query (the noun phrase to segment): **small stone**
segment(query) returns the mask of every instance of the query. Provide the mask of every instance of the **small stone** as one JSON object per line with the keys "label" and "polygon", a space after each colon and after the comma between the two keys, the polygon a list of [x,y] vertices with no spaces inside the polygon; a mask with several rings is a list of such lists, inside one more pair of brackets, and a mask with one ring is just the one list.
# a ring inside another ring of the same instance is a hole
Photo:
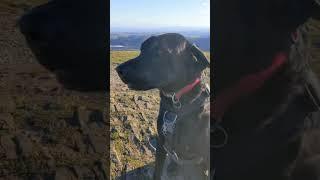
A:
{"label": "small stone", "polygon": [[89,139],[90,143],[92,146],[95,152],[101,154],[105,153],[107,150],[107,139],[104,137],[98,136],[91,134],[89,134]]}
{"label": "small stone", "polygon": [[86,150],[87,149],[85,143],[84,145],[84,141],[82,137],[80,136],[82,135],[77,135],[79,134],[75,135],[74,139],[75,141],[75,147],[76,151],[81,152],[85,152]]}
{"label": "small stone", "polygon": [[143,100],[142,96],[138,96],[137,100]]}
{"label": "small stone", "polygon": [[152,134],[152,130],[149,126],[146,130],[146,133],[151,134]]}
{"label": "small stone", "polygon": [[0,114],[0,130],[10,130],[14,129],[15,125],[14,120],[11,114],[7,113],[2,113],[4,114]]}
{"label": "small stone", "polygon": [[100,161],[97,161],[95,164],[95,165],[93,169],[93,171],[94,171],[96,175],[96,179],[107,179],[107,174],[106,170],[107,170],[106,166]]}
{"label": "small stone", "polygon": [[106,127],[105,126],[105,123],[104,116],[102,112],[98,110],[94,110],[89,113],[89,117],[88,117],[89,119],[88,124],[89,122],[89,127],[93,129],[102,128]]}
{"label": "small stone", "polygon": [[124,122],[128,120],[128,116],[124,115],[125,116],[121,116],[121,120]]}
{"label": "small stone", "polygon": [[89,169],[87,167],[79,166],[75,165],[77,166],[73,166],[73,169],[77,177],[77,179],[83,179],[94,180],[95,178],[95,176],[93,172]]}
{"label": "small stone", "polygon": [[1,140],[1,145],[3,148],[5,152],[6,156],[6,158],[11,159],[15,159],[17,158],[16,149],[16,145],[13,140],[12,136],[8,135],[6,136],[2,136],[0,140]]}
{"label": "small stone", "polygon": [[24,156],[22,157],[27,157],[31,155],[33,151],[33,147],[32,143],[28,137],[24,135],[21,134],[17,136],[16,135],[15,140],[16,141],[18,148],[18,154]]}
{"label": "small stone", "polygon": [[89,120],[88,118],[89,116],[88,111],[83,108],[84,107],[80,107],[76,109],[73,113],[72,124],[75,125],[79,126],[82,129],[87,129],[87,126],[86,125]]}
{"label": "small stone", "polygon": [[116,133],[117,131],[118,130],[114,127],[111,128],[111,133]]}
{"label": "small stone", "polygon": [[10,113],[15,111],[16,107],[16,106],[13,99],[12,98],[9,93],[0,93],[0,112],[6,112]]}

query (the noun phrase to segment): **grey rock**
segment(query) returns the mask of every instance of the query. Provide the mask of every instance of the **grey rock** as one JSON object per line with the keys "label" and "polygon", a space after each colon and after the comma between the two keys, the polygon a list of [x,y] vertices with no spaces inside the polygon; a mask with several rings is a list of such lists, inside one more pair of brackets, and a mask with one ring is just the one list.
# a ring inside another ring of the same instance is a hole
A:
{"label": "grey rock", "polygon": [[121,116],[121,120],[124,122],[126,122],[128,120],[128,116],[124,115],[125,116]]}
{"label": "grey rock", "polygon": [[84,132],[88,132],[90,128],[91,129],[105,128],[106,124],[106,120],[105,119],[102,111],[98,110],[89,110],[83,107],[78,107],[74,112],[74,114],[72,120],[72,124],[75,125],[79,126]]}
{"label": "grey rock", "polygon": [[102,154],[106,152],[107,150],[107,138],[101,136],[97,136],[91,133],[89,135],[89,141],[92,146],[94,151],[97,153]]}
{"label": "grey rock", "polygon": [[103,112],[102,112],[98,110],[93,110],[89,112],[89,122],[90,124],[95,123],[98,127],[103,128],[105,125],[105,121]]}

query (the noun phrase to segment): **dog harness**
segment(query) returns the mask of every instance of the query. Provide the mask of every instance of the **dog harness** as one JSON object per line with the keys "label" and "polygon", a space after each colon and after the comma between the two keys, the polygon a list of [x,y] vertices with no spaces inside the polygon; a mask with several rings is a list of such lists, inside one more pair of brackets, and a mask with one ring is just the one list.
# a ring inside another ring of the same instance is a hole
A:
{"label": "dog harness", "polygon": [[187,85],[180,90],[176,93],[167,93],[163,91],[161,91],[163,95],[171,99],[173,107],[175,108],[174,112],[168,110],[164,112],[163,119],[162,133],[165,135],[169,132],[169,133],[173,133],[178,115],[179,113],[179,118],[193,112],[195,110],[192,110],[198,108],[197,105],[201,105],[210,95],[210,89],[207,83],[203,91],[201,92],[182,109],[181,108],[182,106],[180,100],[182,96],[188,93],[194,89],[195,87],[201,83],[201,78],[196,78],[193,82]]}
{"label": "dog harness", "polygon": [[[192,166],[196,165],[199,168],[207,159],[196,154],[191,155],[195,158],[188,159],[184,159],[181,155],[177,153],[174,146],[176,140],[175,138],[180,135],[176,133],[176,123],[184,123],[183,119],[193,114],[197,114],[202,111],[204,111],[205,106],[210,104],[210,90],[208,85],[204,86],[201,86],[201,91],[197,94],[195,96],[191,101],[181,103],[180,101],[183,96],[193,90],[197,86],[201,84],[201,78],[196,78],[193,82],[187,85],[176,93],[168,93],[161,91],[164,96],[168,98],[171,103],[165,110],[162,114],[162,123],[161,132],[164,138],[164,143],[162,147],[166,152],[168,157],[177,165],[181,167],[188,166]],[[164,179],[170,179],[169,177],[165,177],[167,173],[164,173],[163,176]],[[189,155],[193,152],[188,152]],[[208,173],[209,175],[209,168]]]}

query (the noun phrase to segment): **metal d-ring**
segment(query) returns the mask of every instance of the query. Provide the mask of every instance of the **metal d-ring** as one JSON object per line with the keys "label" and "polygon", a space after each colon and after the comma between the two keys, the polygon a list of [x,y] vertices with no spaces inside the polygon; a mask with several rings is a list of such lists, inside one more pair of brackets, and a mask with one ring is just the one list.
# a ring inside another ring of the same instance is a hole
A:
{"label": "metal d-ring", "polygon": [[171,98],[173,103],[173,104],[176,109],[180,109],[181,107],[181,101],[180,103],[179,99],[176,98],[176,94],[174,92]]}
{"label": "metal d-ring", "polygon": [[218,124],[216,124],[213,130],[213,134],[214,133],[217,131],[221,131],[223,133],[224,139],[222,143],[220,144],[214,145],[213,143],[212,147],[217,149],[220,148],[224,147],[227,143],[228,142],[228,138],[229,138],[227,133],[225,129],[221,126]]}

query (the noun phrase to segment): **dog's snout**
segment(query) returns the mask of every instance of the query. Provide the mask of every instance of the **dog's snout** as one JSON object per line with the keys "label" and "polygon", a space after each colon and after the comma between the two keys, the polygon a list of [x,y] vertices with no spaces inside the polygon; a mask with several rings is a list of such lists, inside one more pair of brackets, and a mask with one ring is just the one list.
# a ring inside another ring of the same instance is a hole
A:
{"label": "dog's snout", "polygon": [[46,41],[51,38],[51,37],[54,33],[55,29],[49,27],[47,21],[41,19],[37,17],[40,14],[34,14],[36,15],[30,14],[24,14],[26,15],[22,16],[18,23],[19,24],[20,32],[25,35],[28,39],[35,41],[42,42]]}
{"label": "dog's snout", "polygon": [[116,66],[116,70],[119,76],[122,78],[126,77],[128,70],[129,69],[125,67],[127,66],[121,65],[120,64],[117,68]]}
{"label": "dog's snout", "polygon": [[29,35],[29,34],[34,32],[34,28],[35,29],[33,24],[32,22],[29,14],[27,14],[23,16],[19,19],[18,25],[19,23],[20,32],[25,35]]}

